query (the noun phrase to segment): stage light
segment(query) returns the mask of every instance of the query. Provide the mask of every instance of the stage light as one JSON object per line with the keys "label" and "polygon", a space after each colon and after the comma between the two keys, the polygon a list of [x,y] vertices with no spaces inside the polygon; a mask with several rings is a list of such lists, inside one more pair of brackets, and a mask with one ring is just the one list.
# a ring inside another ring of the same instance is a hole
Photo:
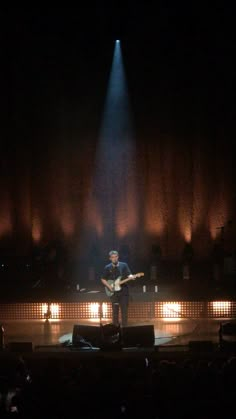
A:
{"label": "stage light", "polygon": [[89,306],[89,312],[91,317],[94,318],[98,318],[99,316],[99,303],[90,303]]}
{"label": "stage light", "polygon": [[93,303],[89,303],[88,306],[89,315],[89,319],[97,319],[101,317],[102,318],[107,318],[108,316],[108,303],[104,303],[104,302],[101,304],[97,302],[95,304],[95,302]]}
{"label": "stage light", "polygon": [[52,317],[57,317],[59,314],[59,304],[52,303],[50,308],[52,315]]}
{"label": "stage light", "polygon": [[47,320],[49,320],[51,318],[52,314],[50,308],[50,304],[43,304],[42,307],[43,317]]}
{"label": "stage light", "polygon": [[108,313],[108,304],[106,303],[102,303],[102,317],[107,317]]}
{"label": "stage light", "polygon": [[181,304],[179,303],[171,302],[169,303],[164,303],[162,307],[162,311],[164,319],[165,318],[172,318],[179,319],[181,316]]}
{"label": "stage light", "polygon": [[213,311],[213,315],[217,317],[224,317],[226,316],[231,317],[231,302],[229,301],[214,301],[211,303]]}
{"label": "stage light", "polygon": [[52,304],[48,303],[49,304],[42,304],[42,311],[43,317],[47,320],[54,318],[58,318],[59,317],[59,313],[60,309],[59,304],[51,303]]}
{"label": "stage light", "polygon": [[[135,166],[136,146],[134,138],[133,119],[130,107],[129,94],[122,54],[121,43],[119,39],[114,39],[114,49],[113,56],[102,117],[94,164],[93,165],[94,169],[93,176],[91,180],[91,193],[88,198],[88,206],[87,219],[89,223],[89,227],[86,240],[88,240],[89,245],[95,238],[92,232],[93,228],[95,235],[101,237],[102,243],[100,243],[101,247],[113,247],[113,243],[118,239],[123,241],[126,236],[131,234],[135,234],[138,223],[138,212],[136,203],[137,199],[136,182],[136,168]],[[109,205],[103,203],[109,201]]]}

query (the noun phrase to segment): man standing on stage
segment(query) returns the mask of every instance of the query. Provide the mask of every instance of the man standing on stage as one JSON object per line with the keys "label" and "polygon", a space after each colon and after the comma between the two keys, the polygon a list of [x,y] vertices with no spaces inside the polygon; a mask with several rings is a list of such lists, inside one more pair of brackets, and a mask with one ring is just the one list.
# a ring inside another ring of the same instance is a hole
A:
{"label": "man standing on stage", "polygon": [[[122,280],[128,278],[135,279],[135,276],[132,275],[129,267],[127,263],[121,262],[119,260],[119,256],[118,251],[114,250],[109,252],[109,259],[112,262],[105,266],[103,274],[101,280],[104,285],[113,293],[113,287],[108,283],[108,279],[114,281],[120,276]],[[121,310],[122,327],[127,326],[128,313],[129,291],[128,286],[126,283],[121,286],[121,291],[115,291],[111,297],[113,318],[113,324],[117,326],[119,325],[119,306]]]}

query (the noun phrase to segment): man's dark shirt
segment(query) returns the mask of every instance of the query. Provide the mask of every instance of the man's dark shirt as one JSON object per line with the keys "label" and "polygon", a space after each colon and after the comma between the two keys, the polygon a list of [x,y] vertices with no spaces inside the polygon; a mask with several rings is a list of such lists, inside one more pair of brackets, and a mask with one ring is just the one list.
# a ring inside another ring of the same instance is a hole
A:
{"label": "man's dark shirt", "polygon": [[[121,280],[126,279],[131,273],[130,269],[127,263],[118,261],[120,262],[115,266],[111,263],[105,266],[102,276],[103,279],[110,280],[114,280],[118,278],[120,276],[122,276]],[[128,294],[128,287],[126,283],[121,286],[121,291],[118,292],[124,294],[122,293]]]}

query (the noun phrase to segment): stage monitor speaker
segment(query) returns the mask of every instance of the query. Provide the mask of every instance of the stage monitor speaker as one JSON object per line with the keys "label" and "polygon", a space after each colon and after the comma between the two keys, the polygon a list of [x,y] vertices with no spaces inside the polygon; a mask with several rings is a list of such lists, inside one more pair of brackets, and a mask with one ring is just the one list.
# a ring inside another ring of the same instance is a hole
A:
{"label": "stage monitor speaker", "polygon": [[154,325],[145,325],[141,326],[133,326],[123,327],[122,332],[122,337],[123,347],[153,347],[155,342],[155,338]]}
{"label": "stage monitor speaker", "polygon": [[228,321],[230,322],[221,323],[219,331],[219,340],[221,349],[223,349],[236,350],[236,322],[234,321]]}
{"label": "stage monitor speaker", "polygon": [[16,352],[25,353],[33,352],[33,347],[32,342],[9,342],[7,346],[8,350],[12,352]]}
{"label": "stage monitor speaker", "polygon": [[89,344],[94,347],[99,347],[101,344],[101,330],[100,326],[80,325],[74,325],[73,329],[72,340],[72,345],[75,346],[83,347],[90,346],[87,344]]}
{"label": "stage monitor speaker", "polygon": [[211,341],[205,340],[207,341],[189,341],[189,350],[192,352],[198,353],[203,352],[213,352],[214,346],[212,341]]}

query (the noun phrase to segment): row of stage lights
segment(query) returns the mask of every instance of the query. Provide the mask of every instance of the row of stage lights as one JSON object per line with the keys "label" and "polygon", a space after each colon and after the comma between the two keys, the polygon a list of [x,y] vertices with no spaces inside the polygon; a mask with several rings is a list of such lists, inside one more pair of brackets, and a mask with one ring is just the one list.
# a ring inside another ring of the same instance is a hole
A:
{"label": "row of stage lights", "polygon": [[[186,308],[189,303],[183,302],[160,302],[156,304],[158,304],[159,308],[158,312],[161,319],[169,320],[170,319],[175,320],[182,319],[187,317]],[[105,302],[101,303],[95,302],[90,303],[82,303],[84,306],[88,314],[88,319],[99,319],[100,317],[105,319],[109,319],[111,314],[111,309],[110,304]],[[213,317],[227,317],[231,317],[232,302],[228,301],[212,301],[214,302],[207,303],[210,311]],[[41,305],[41,310],[43,318],[48,319],[61,319],[61,311],[62,309],[61,304],[56,303],[46,304],[47,303]],[[191,316],[191,307],[189,308],[190,313],[189,316]]]}

